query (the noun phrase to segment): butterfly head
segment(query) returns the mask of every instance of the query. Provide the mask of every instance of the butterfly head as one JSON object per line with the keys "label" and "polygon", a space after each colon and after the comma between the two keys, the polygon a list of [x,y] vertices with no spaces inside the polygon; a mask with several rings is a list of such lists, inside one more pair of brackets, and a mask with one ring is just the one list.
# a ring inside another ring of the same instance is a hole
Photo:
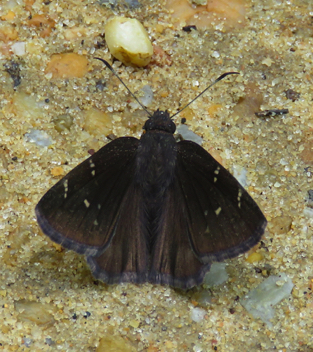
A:
{"label": "butterfly head", "polygon": [[176,127],[175,123],[172,120],[167,110],[163,111],[157,109],[153,114],[145,123],[144,127],[142,128],[146,131],[157,130],[159,130],[167,132],[174,134]]}

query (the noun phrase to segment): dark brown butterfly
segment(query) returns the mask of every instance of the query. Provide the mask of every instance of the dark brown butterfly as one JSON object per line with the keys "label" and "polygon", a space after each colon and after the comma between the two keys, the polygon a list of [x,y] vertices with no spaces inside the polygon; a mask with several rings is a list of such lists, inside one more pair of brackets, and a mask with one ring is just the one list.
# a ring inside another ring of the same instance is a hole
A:
{"label": "dark brown butterfly", "polygon": [[[225,260],[239,255],[258,243],[265,229],[267,221],[258,206],[246,191],[230,173],[199,145],[190,141],[176,142],[173,135],[176,127],[168,112],[156,110],[148,119],[143,127],[145,131],[139,140],[132,137],[123,137],[110,142],[93,155],[72,170],[43,196],[36,207],[36,216],[42,231],[54,241],[69,249],[85,255],[95,277],[109,284],[125,282],[166,284],[185,289],[201,284],[212,262]],[[226,76],[224,73],[217,81]],[[104,61],[107,66],[113,70],[109,64]]]}

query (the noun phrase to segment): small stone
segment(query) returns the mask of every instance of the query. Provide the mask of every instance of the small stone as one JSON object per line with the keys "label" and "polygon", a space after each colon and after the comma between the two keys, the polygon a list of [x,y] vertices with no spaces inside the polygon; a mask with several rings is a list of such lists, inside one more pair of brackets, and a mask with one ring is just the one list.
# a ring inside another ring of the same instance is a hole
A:
{"label": "small stone", "polygon": [[26,121],[33,121],[37,119],[42,119],[43,114],[45,113],[43,109],[37,101],[35,97],[30,95],[23,92],[16,92],[16,93],[13,98],[12,111],[17,117],[22,124]]}
{"label": "small stone", "polygon": [[271,276],[264,280],[261,284],[251,291],[242,299],[241,298],[241,303],[247,311],[251,314],[256,318],[260,318],[264,322],[270,327],[273,325],[270,321],[274,316],[275,312],[273,306],[289,296],[291,292],[294,285],[289,277],[285,274],[281,274],[278,276]]}
{"label": "small stone", "polygon": [[191,319],[195,322],[201,322],[204,318],[207,313],[204,309],[196,307],[191,310]]}
{"label": "small stone", "polygon": [[26,47],[25,42],[18,42],[14,43],[11,47],[11,48],[13,52],[16,56],[22,56],[26,54]]}
{"label": "small stone", "polygon": [[272,220],[269,228],[272,233],[279,234],[284,234],[288,232],[291,228],[292,222],[292,218],[289,216],[279,216],[272,219]]}
{"label": "small stone", "polygon": [[59,176],[65,175],[63,174],[65,173],[63,168],[59,166],[54,167],[51,171],[51,174],[56,177]]}
{"label": "small stone", "polygon": [[286,97],[288,99],[292,100],[292,102],[294,102],[299,99],[300,95],[301,94],[297,92],[292,89],[289,89],[285,91]]}
{"label": "small stone", "polygon": [[194,25],[199,29],[204,29],[211,28],[218,17],[223,23],[223,27],[229,29],[233,27],[241,26],[245,21],[245,2],[241,0],[206,1],[200,0],[166,0],[166,7],[172,12],[171,16],[178,19],[179,23],[183,23],[186,25]]}
{"label": "small stone", "polygon": [[265,58],[262,62],[262,64],[267,66],[269,67],[275,62],[273,60],[269,58]]}
{"label": "small stone", "polygon": [[150,106],[153,100],[153,92],[150,86],[148,85],[144,85],[146,86],[142,87],[141,91],[143,94],[143,95],[139,97],[140,102],[146,107]]}
{"label": "small stone", "polygon": [[51,305],[38,302],[24,300],[20,300],[15,302],[14,306],[18,313],[18,320],[24,322],[31,322],[37,325],[42,326],[49,326],[53,325],[54,321],[52,314],[50,312],[55,311],[55,307]]}
{"label": "small stone", "polygon": [[205,285],[212,286],[220,285],[228,280],[228,275],[226,271],[226,264],[224,263],[213,263],[211,266],[210,270],[205,276],[203,282]]}
{"label": "small stone", "polygon": [[137,19],[133,19],[117,16],[108,21],[105,26],[105,38],[111,54],[116,58],[126,65],[131,65],[141,67],[146,66],[151,60],[153,53],[153,48],[147,32],[141,23]]}
{"label": "small stone", "polygon": [[123,337],[117,336],[108,335],[102,338],[101,338],[100,342],[96,350],[96,352],[136,352],[136,348],[130,344],[131,343],[127,341],[122,338]]}
{"label": "small stone", "polygon": [[87,73],[88,69],[88,61],[86,57],[75,53],[63,53],[59,54],[55,54],[51,56],[50,60],[47,65],[45,72],[46,76],[50,74],[52,75],[52,78],[81,78]]}
{"label": "small stone", "polygon": [[54,125],[55,129],[59,132],[69,131],[73,123],[73,117],[68,114],[63,114],[61,115],[60,115],[54,119],[53,120]]}
{"label": "small stone", "polygon": [[255,263],[260,261],[264,258],[263,257],[261,253],[253,252],[255,253],[251,253],[246,259],[247,262],[253,264],[251,263]]}
{"label": "small stone", "polygon": [[83,128],[89,133],[96,136],[101,136],[110,134],[112,132],[113,122],[113,115],[104,112],[95,108],[92,108],[83,112],[84,121]]}
{"label": "small stone", "polygon": [[182,124],[178,126],[177,125],[176,132],[181,135],[181,137],[185,140],[189,140],[194,142],[200,145],[202,145],[203,140],[202,139],[201,137],[192,131],[191,131],[187,125],[183,124]]}
{"label": "small stone", "polygon": [[138,328],[140,324],[140,321],[136,320],[131,320],[129,325],[134,328]]}
{"label": "small stone", "polygon": [[31,132],[25,134],[26,139],[30,142],[42,147],[46,147],[50,146],[53,142],[52,140],[46,132],[38,130],[33,129]]}

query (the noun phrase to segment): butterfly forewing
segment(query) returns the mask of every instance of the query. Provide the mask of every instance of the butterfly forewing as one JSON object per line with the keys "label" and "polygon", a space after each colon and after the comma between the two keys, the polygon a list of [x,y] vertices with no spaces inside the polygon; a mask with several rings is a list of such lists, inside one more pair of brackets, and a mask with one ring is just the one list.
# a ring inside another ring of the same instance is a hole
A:
{"label": "butterfly forewing", "polygon": [[267,223],[265,218],[258,206],[236,179],[200,146],[190,141],[183,141],[178,143],[177,164],[179,173],[177,180],[181,186],[181,190],[186,204],[188,224],[188,232],[192,248],[199,259],[204,263],[209,263],[213,261],[221,261],[238,255],[246,251],[259,242]]}
{"label": "butterfly forewing", "polygon": [[139,141],[134,138],[124,137],[115,140],[102,148],[96,153],[75,168],[44,195],[36,207],[37,220],[44,233],[54,241],[65,247],[87,255],[95,255],[101,253],[108,244],[116,228],[116,224],[120,216],[120,210],[126,193],[132,181],[132,169],[135,164],[135,156]]}

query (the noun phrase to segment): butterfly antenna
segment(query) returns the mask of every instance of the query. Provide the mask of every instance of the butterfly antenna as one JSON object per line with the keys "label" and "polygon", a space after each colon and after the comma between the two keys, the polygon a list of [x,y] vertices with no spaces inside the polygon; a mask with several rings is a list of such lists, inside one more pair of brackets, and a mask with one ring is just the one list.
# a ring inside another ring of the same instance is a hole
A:
{"label": "butterfly antenna", "polygon": [[210,88],[215,84],[223,79],[227,76],[233,74],[239,74],[239,72],[226,72],[220,76],[212,83],[205,89],[193,99],[190,102],[177,112],[170,117],[172,118],[188,107],[191,104],[201,96]]}
{"label": "butterfly antenna", "polygon": [[137,102],[147,113],[151,118],[152,116],[152,115],[147,109],[139,100],[126,85],[109,63],[105,60],[97,57],[94,58],[101,61],[106,65],[106,67],[110,69],[110,70],[119,80],[127,90]]}

